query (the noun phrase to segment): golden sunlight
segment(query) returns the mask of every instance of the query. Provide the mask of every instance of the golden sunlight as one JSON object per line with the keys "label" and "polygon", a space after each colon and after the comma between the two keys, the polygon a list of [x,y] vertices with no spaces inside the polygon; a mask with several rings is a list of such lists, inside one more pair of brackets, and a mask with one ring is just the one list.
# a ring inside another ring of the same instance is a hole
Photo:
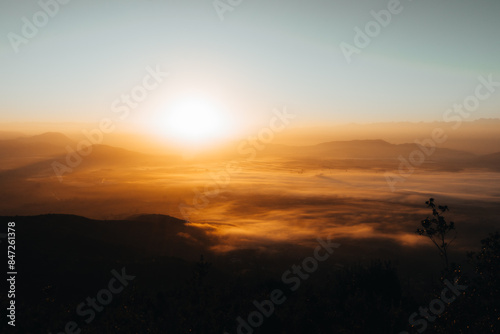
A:
{"label": "golden sunlight", "polygon": [[189,145],[194,144],[205,144],[227,136],[230,129],[228,118],[224,112],[209,100],[198,97],[188,97],[177,101],[163,110],[161,116],[156,120],[155,128],[163,135],[181,144],[185,144]]}

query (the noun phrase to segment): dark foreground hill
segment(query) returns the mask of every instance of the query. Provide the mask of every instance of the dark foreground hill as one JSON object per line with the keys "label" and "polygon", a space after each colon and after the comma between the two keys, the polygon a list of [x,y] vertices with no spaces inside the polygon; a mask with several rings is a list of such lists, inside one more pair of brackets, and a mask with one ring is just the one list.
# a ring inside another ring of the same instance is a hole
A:
{"label": "dark foreground hill", "polygon": [[[205,230],[187,224],[177,218],[161,215],[139,215],[116,221],[99,221],[71,215],[44,215],[29,217],[0,217],[3,227],[9,221],[15,221],[16,245],[16,327],[12,328],[3,321],[0,325],[1,333],[129,333],[393,333],[421,331],[425,327],[427,333],[499,333],[500,234],[482,242],[482,252],[472,257],[477,272],[466,276],[457,271],[453,274],[465,288],[456,291],[454,300],[439,309],[435,298],[441,298],[443,289],[447,287],[448,298],[453,297],[449,284],[439,279],[440,273],[431,274],[421,283],[400,275],[397,265],[374,258],[365,263],[355,262],[338,265],[333,257],[320,262],[311,260],[316,254],[310,248],[294,253],[299,247],[283,249],[287,256],[278,256],[256,250],[242,250],[219,257],[210,250],[218,239]],[[420,306],[429,309],[429,304],[441,317],[426,318],[418,313]],[[8,301],[6,295],[1,293],[0,303],[5,311]],[[426,261],[430,263],[440,258],[427,257]],[[6,250],[6,240],[2,239],[1,247]],[[322,256],[328,255],[327,248],[323,247]],[[414,267],[415,273],[421,272],[424,268]]]}

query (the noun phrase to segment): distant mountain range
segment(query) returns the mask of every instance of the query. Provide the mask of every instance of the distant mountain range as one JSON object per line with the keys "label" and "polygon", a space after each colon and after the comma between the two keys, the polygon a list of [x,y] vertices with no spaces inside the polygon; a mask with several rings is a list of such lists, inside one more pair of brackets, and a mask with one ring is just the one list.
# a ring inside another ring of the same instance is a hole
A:
{"label": "distant mountain range", "polygon": [[311,145],[322,142],[337,141],[345,141],[357,139],[381,139],[391,143],[401,144],[406,143],[413,143],[415,139],[422,139],[429,138],[434,130],[440,127],[448,137],[446,141],[440,147],[466,151],[477,154],[490,154],[500,150],[500,119],[479,119],[472,121],[464,121],[459,124],[455,122],[394,122],[359,124],[328,125],[312,127],[291,128],[279,134],[279,143],[290,143],[294,145]]}
{"label": "distant mountain range", "polygon": [[[68,166],[67,159],[69,155],[73,161],[77,161],[79,155],[81,162],[78,166],[79,169],[98,168],[110,168],[114,166],[124,166],[169,164],[179,158],[172,156],[159,156],[149,155],[131,151],[121,148],[104,145],[92,145],[90,154],[86,152],[89,149],[85,148],[76,152],[79,143],[72,140],[63,134],[52,132],[30,137],[23,137],[16,139],[4,140],[0,140],[0,171],[8,172],[11,175],[38,176],[42,175],[53,174],[52,162],[57,162]],[[68,152],[67,147],[72,149]]]}
{"label": "distant mountain range", "polygon": [[72,145],[75,143],[65,135],[58,133],[45,133],[40,135],[29,137],[22,137],[15,139],[0,140],[0,158],[8,157],[9,158],[37,158],[54,156],[58,154],[62,154],[65,150],[66,145]]}
{"label": "distant mountain range", "polygon": [[[486,155],[476,155],[469,152],[444,148],[423,148],[414,143],[402,144],[392,144],[383,140],[354,140],[352,141],[335,141],[306,146],[293,146],[270,144],[260,151],[255,149],[257,158],[268,159],[273,158],[297,160],[329,160],[333,161],[348,160],[369,160],[376,165],[385,166],[389,161],[393,165],[401,156],[408,160],[411,154],[425,155],[426,163],[436,163],[463,168],[486,168],[500,171],[500,152]],[[0,140],[0,175],[21,176],[28,177],[53,175],[52,165],[54,161],[66,166],[68,157],[67,146],[75,150],[79,144],[62,134],[52,132],[30,137],[25,137],[16,139]],[[173,163],[183,163],[178,156],[160,156],[144,154],[116,147],[104,145],[92,145],[92,152],[78,151],[71,153],[74,161],[81,157],[81,162],[78,166],[79,170],[121,167],[167,166]],[[198,161],[202,162],[207,159],[231,159],[244,160],[248,157],[234,147],[214,153],[207,152],[199,157]],[[249,143],[244,149],[253,149]]]}
{"label": "distant mountain range", "polygon": [[[401,155],[406,158],[414,151],[422,150],[429,160],[448,160],[452,159],[467,160],[477,156],[468,152],[442,148],[428,148],[420,149],[417,144],[392,144],[382,140],[354,140],[352,141],[338,141],[328,142],[310,146],[298,146],[270,145],[266,153],[268,154],[301,157],[322,157],[326,159],[396,159]],[[429,155],[423,151],[433,152]]]}

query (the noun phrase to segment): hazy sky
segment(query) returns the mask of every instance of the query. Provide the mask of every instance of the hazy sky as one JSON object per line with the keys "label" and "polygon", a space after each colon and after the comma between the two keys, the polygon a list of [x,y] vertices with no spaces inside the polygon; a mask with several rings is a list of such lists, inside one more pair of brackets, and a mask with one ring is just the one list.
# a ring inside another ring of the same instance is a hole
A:
{"label": "hazy sky", "polygon": [[[364,30],[367,23],[374,19],[369,12],[387,9],[389,1],[315,0],[302,1],[266,0],[244,0],[220,18],[211,0],[163,0],[135,1],[73,0],[60,6],[59,10],[35,36],[18,45],[15,53],[8,35],[12,32],[22,37],[23,16],[33,23],[33,15],[41,9],[37,1],[0,1],[0,45],[1,121],[75,121],[96,122],[112,113],[111,104],[142,81],[147,73],[146,68],[159,66],[171,74],[132,113],[126,122],[155,121],[183,96],[203,97],[232,115],[239,122],[263,122],[270,119],[272,107],[286,106],[303,122],[326,122],[423,121],[441,120],[444,111],[454,103],[461,103],[478,86],[477,76],[491,74],[500,82],[500,0],[401,0],[400,13],[392,15],[391,21],[348,63],[339,45],[343,42],[353,45],[356,25]],[[499,88],[497,93],[482,103],[470,119],[499,117],[500,93]]]}

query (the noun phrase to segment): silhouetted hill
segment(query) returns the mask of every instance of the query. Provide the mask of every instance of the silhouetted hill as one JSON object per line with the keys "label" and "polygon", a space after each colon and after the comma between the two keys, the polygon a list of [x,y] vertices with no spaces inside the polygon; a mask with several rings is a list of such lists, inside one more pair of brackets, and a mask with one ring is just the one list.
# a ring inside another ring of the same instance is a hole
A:
{"label": "silhouetted hill", "polygon": [[74,145],[73,141],[64,135],[59,133],[45,133],[40,135],[29,137],[24,137],[6,140],[0,140],[0,161],[2,165],[2,169],[10,169],[22,166],[24,166],[33,162],[63,154],[66,152],[65,147],[68,145]]}
{"label": "silhouetted hill", "polygon": [[323,143],[313,146],[307,147],[302,150],[302,154],[321,156],[331,159],[352,158],[358,159],[395,158],[401,153],[397,145],[394,145],[382,140],[355,140],[351,141],[338,141]]}
{"label": "silhouetted hill", "polygon": [[27,143],[44,143],[51,144],[57,146],[64,146],[74,144],[74,141],[65,135],[61,133],[55,132],[47,132],[42,134],[29,137],[23,137],[16,140]]}
{"label": "silhouetted hill", "polygon": [[205,231],[196,227],[186,225],[184,221],[173,217],[162,215],[140,215],[122,220],[95,220],[75,215],[53,214],[36,216],[0,217],[0,221],[16,221],[16,232],[23,236],[23,242],[28,243],[30,248],[39,249],[36,256],[47,257],[58,255],[75,261],[81,258],[121,258],[147,256],[153,254],[157,256],[173,256],[195,260],[200,254],[208,252],[211,242]]}
{"label": "silhouetted hill", "polygon": [[[73,215],[53,215],[0,217],[1,222],[16,221],[16,259],[19,273],[16,277],[16,306],[18,310],[16,328],[21,333],[61,332],[70,320],[88,333],[113,333],[115,328],[125,328],[125,333],[143,333],[145,325],[151,333],[236,333],[240,318],[269,307],[267,301],[277,289],[284,298],[282,303],[273,305],[273,313],[255,333],[396,333],[412,327],[407,318],[422,306],[442,297],[444,283],[439,281],[439,271],[422,274],[438,257],[416,252],[423,262],[418,266],[411,260],[413,276],[402,275],[397,264],[389,260],[372,258],[368,261],[352,261],[339,266],[338,255],[361,247],[367,240],[350,245],[341,240],[341,249],[319,263],[310,256],[317,253],[311,247],[296,255],[285,249],[288,257],[276,257],[273,253],[255,250],[241,250],[226,257],[212,254],[208,249],[213,243],[195,236],[208,237],[204,232],[171,216],[143,214],[120,220],[95,220]],[[481,253],[474,262],[476,275],[458,270],[449,279],[458,278],[456,298],[446,305],[444,316],[435,318],[430,327],[432,333],[496,333],[499,303],[498,272],[499,235],[482,241]],[[86,321],[80,305],[98,306],[95,321]],[[316,261],[316,268],[307,271],[306,261]],[[0,294],[0,302],[7,303],[5,295]],[[2,332],[8,327],[5,322],[0,325]],[[471,324],[478,330],[469,331]],[[107,299],[106,290],[113,294]]]}
{"label": "silhouetted hill", "polygon": [[43,135],[39,136],[5,140],[0,141],[0,157],[6,154],[20,156],[30,156],[28,155],[46,156],[52,154],[57,154],[63,152],[65,146],[73,142],[69,138],[50,135]]}
{"label": "silhouetted hill", "polygon": [[391,143],[411,143],[416,139],[422,139],[429,138],[433,130],[437,128],[443,129],[448,138],[440,147],[466,151],[477,154],[490,154],[498,150],[493,147],[500,147],[500,133],[498,129],[500,125],[500,119],[481,119],[473,121],[464,121],[458,129],[451,128],[456,124],[452,122],[386,122],[380,123],[329,125],[314,127],[291,128],[279,134],[280,143],[289,143],[293,145],[310,145],[330,141],[344,141],[358,139],[381,139]]}
{"label": "silhouetted hill", "polygon": [[53,164],[55,162],[68,167],[68,157],[72,162],[81,161],[73,168],[73,172],[78,172],[85,171],[89,169],[112,168],[137,167],[141,167],[153,165],[160,165],[162,166],[169,165],[178,158],[174,156],[153,156],[105,145],[94,145],[86,152],[84,150],[68,154],[68,152],[63,153],[44,160],[0,173],[0,177],[4,176],[25,178],[32,177],[50,177],[55,176]]}
{"label": "silhouetted hill", "polygon": [[490,168],[494,170],[500,171],[500,152],[495,153],[481,156],[476,159],[476,162],[478,167],[483,167]]}
{"label": "silhouetted hill", "polygon": [[[423,151],[417,144],[412,143],[402,144],[392,144],[382,140],[354,140],[352,141],[340,141],[326,142],[311,146],[300,146],[270,145],[260,154],[264,155],[269,155],[287,157],[323,159],[350,159],[397,160],[400,155],[408,159],[409,155],[414,151]],[[477,157],[473,153],[437,147],[433,149],[431,154],[424,153],[427,161],[434,161],[457,160],[464,161]]]}
{"label": "silhouetted hill", "polygon": [[260,142],[253,143],[249,141],[238,143],[233,143],[232,147],[225,147],[213,152],[208,152],[197,157],[197,162],[206,163],[220,160],[222,156],[227,160],[234,160],[244,162],[248,162],[251,168],[265,168],[258,163],[262,161],[268,163],[267,169],[295,170],[296,171],[312,169],[341,169],[346,170],[353,169],[382,171],[387,170],[397,170],[401,162],[401,158],[407,161],[411,159],[418,160],[423,159],[423,163],[419,164],[419,168],[454,172],[478,165],[473,163],[477,155],[464,151],[434,146],[430,147],[423,140],[423,146],[413,143],[395,144],[382,140],[354,140],[350,141],[335,141],[306,146],[294,146],[272,143],[265,145]]}

